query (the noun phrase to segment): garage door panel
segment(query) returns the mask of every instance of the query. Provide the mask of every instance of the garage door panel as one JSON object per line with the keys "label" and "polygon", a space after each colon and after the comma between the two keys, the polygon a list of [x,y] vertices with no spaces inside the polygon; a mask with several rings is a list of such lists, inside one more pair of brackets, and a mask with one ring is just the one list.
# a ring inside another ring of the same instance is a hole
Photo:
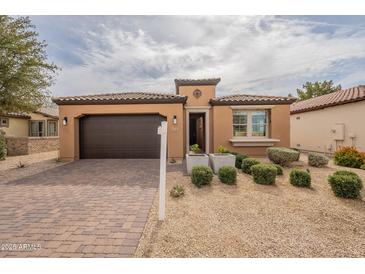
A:
{"label": "garage door panel", "polygon": [[157,133],[157,129],[161,122],[165,119],[158,115],[103,115],[98,116],[87,116],[80,119],[80,158],[159,158],[160,146],[160,139]]}

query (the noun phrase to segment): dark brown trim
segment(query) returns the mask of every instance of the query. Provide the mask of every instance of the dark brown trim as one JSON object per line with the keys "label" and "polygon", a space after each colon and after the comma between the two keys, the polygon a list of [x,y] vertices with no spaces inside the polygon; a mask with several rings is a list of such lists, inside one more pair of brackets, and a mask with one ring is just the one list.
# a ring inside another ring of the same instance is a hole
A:
{"label": "dark brown trim", "polygon": [[327,104],[313,107],[307,108],[291,111],[290,110],[290,114],[296,114],[300,113],[309,112],[317,110],[326,109],[324,108],[332,107],[336,106],[341,105],[363,101],[365,100],[365,97],[360,97],[362,98],[358,98],[344,101],[331,103],[332,104]]}
{"label": "dark brown trim", "polygon": [[237,105],[289,105],[295,102],[297,100],[277,100],[279,101],[273,100],[269,100],[249,101],[240,101],[232,100],[218,101],[214,101],[212,98],[209,103],[213,106],[218,106]]}
{"label": "dark brown trim", "polygon": [[58,105],[94,105],[115,104],[171,104],[180,103],[184,104],[186,102],[187,98],[186,96],[181,98],[161,99],[137,99],[109,100],[101,100],[103,99],[96,100],[84,99],[78,100],[72,99],[74,100],[64,100],[55,98],[51,100]]}

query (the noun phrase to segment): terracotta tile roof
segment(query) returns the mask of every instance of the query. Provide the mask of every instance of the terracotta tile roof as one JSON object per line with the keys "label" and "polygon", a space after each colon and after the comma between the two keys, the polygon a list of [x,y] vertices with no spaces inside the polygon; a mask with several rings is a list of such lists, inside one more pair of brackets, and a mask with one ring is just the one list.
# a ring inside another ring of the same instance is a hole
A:
{"label": "terracotta tile roof", "polygon": [[37,113],[42,114],[42,115],[53,118],[57,118],[58,120],[58,107],[43,107],[34,112]]}
{"label": "terracotta tile roof", "polygon": [[210,100],[210,104],[213,105],[264,105],[268,104],[272,105],[281,104],[290,104],[296,101],[296,98],[292,97],[276,96],[254,95],[242,94],[237,94],[235,95],[231,95],[214,98]]}
{"label": "terracotta tile roof", "polygon": [[31,118],[28,114],[24,113],[18,113],[10,112],[12,113],[7,113],[2,115],[1,113],[0,116],[9,117],[18,118],[29,119]]}
{"label": "terracotta tile roof", "polygon": [[209,85],[216,85],[220,82],[221,78],[210,78],[206,79],[175,79],[175,85],[177,89],[179,86],[190,86]]}
{"label": "terracotta tile roof", "polygon": [[331,93],[306,100],[297,102],[291,105],[290,111],[291,109],[291,114],[311,111],[313,110],[322,109],[328,107],[349,103],[358,101],[365,100],[365,85],[361,85],[359,86],[350,88]]}
{"label": "terracotta tile roof", "polygon": [[115,93],[97,94],[91,95],[73,96],[61,97],[53,98],[52,101],[58,105],[77,104],[143,104],[166,103],[185,103],[187,97],[173,94],[165,93],[138,92],[124,92],[122,93]]}

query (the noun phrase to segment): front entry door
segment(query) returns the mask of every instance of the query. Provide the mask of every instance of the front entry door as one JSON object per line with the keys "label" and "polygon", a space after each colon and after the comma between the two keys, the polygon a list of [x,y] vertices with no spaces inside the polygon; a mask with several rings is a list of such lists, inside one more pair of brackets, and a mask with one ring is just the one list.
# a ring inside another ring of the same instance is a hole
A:
{"label": "front entry door", "polygon": [[205,113],[190,113],[189,116],[189,146],[190,146],[194,144],[198,144],[201,150],[201,152],[206,152],[205,135]]}

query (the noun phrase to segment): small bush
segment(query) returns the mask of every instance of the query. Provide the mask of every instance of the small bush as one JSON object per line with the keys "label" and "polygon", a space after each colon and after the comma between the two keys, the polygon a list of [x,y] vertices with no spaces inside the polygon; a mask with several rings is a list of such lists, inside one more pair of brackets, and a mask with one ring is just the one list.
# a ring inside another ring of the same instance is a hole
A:
{"label": "small bush", "polygon": [[311,166],[318,167],[322,167],[327,165],[329,160],[325,155],[318,153],[314,153],[312,152],[308,154],[308,164]]}
{"label": "small bush", "polygon": [[365,162],[365,154],[358,151],[356,148],[352,147],[342,147],[336,151],[334,155],[334,160],[335,164],[340,166],[356,168],[360,168]]}
{"label": "small bush", "polygon": [[247,174],[251,174],[251,167],[254,165],[260,164],[260,163],[257,159],[253,158],[246,158],[242,160],[242,165],[241,167],[243,172]]}
{"label": "small bush", "polygon": [[290,182],[293,186],[304,187],[310,187],[311,185],[311,177],[309,172],[301,170],[295,169],[293,169],[290,173]]}
{"label": "small bush", "polygon": [[220,145],[217,150],[218,152],[219,153],[223,153],[221,154],[225,153],[229,153],[229,152],[224,146]]}
{"label": "small bush", "polygon": [[280,147],[271,147],[267,149],[267,154],[269,159],[276,164],[278,164],[282,166],[287,166],[292,162],[297,160],[300,153],[297,151],[292,149]]}
{"label": "small bush", "polygon": [[184,190],[183,186],[176,184],[178,185],[176,185],[172,188],[170,192],[170,196],[174,197],[175,198],[180,197],[184,195]]}
{"label": "small bush", "polygon": [[251,167],[251,171],[253,178],[254,182],[258,184],[263,184],[265,185],[274,184],[275,182],[276,177],[277,173],[277,169],[274,165],[270,164],[256,164]]}
{"label": "small bush", "polygon": [[210,184],[213,178],[213,172],[211,168],[206,166],[194,166],[192,170],[191,180],[193,184],[197,186],[198,187],[200,187],[204,185]]}
{"label": "small bush", "polygon": [[199,153],[200,151],[199,145],[198,144],[194,144],[190,146],[190,150],[194,152],[195,153]]}
{"label": "small bush", "polygon": [[360,193],[360,191],[363,187],[361,178],[355,173],[350,171],[342,170],[336,172],[328,177],[328,181],[331,186],[332,191],[334,192],[335,196],[346,198],[355,198],[359,197]]}
{"label": "small bush", "polygon": [[282,166],[281,166],[277,164],[272,164],[276,167],[277,171],[277,175],[283,175],[283,170]]}
{"label": "small bush", "polygon": [[249,157],[246,155],[240,154],[236,154],[235,163],[235,167],[241,169],[242,167],[242,161],[247,158]]}
{"label": "small bush", "polygon": [[0,130],[0,160],[5,160],[6,156],[6,144],[5,137]]}
{"label": "small bush", "polygon": [[177,162],[176,161],[173,157],[169,162],[169,163],[173,164]]}
{"label": "small bush", "polygon": [[223,166],[219,169],[218,174],[218,176],[221,182],[227,184],[231,185],[236,183],[237,174],[237,170],[234,167],[230,166]]}
{"label": "small bush", "polygon": [[298,153],[297,157],[295,161],[299,161],[300,157],[300,150],[296,148],[290,148],[293,150],[297,151]]}
{"label": "small bush", "polygon": [[365,170],[365,164],[363,164],[363,166],[362,164],[360,168],[364,170]]}

